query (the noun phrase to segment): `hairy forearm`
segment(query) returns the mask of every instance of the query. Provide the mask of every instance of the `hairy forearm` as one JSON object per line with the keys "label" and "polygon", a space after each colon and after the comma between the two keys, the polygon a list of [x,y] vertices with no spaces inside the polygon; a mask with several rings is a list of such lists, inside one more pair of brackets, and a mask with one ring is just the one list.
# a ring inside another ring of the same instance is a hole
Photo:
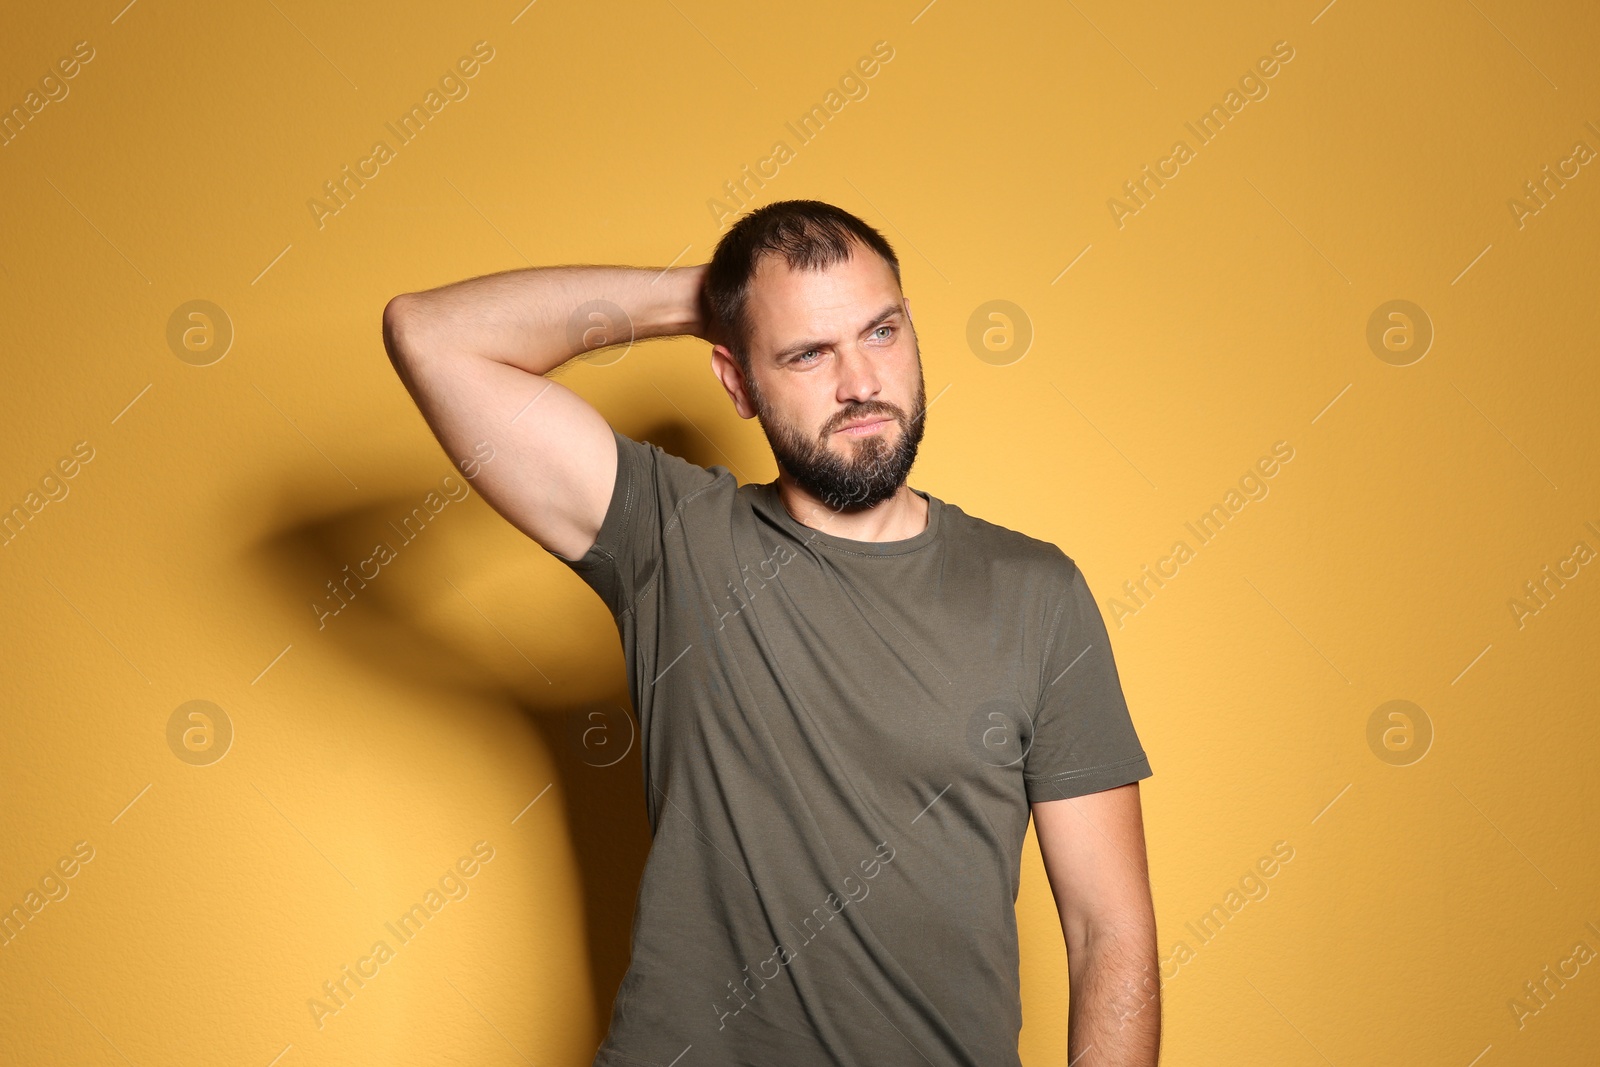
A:
{"label": "hairy forearm", "polygon": [[445,356],[470,355],[491,359],[536,374],[545,374],[578,355],[602,345],[673,335],[705,336],[701,295],[705,265],[669,269],[604,266],[560,266],[505,271],[394,298],[384,312],[385,333],[393,359],[424,360]]}
{"label": "hairy forearm", "polygon": [[1140,925],[1118,928],[1087,928],[1081,945],[1069,953],[1070,1003],[1068,1025],[1068,1061],[1072,1067],[1156,1067],[1160,1040],[1159,964],[1153,926]]}

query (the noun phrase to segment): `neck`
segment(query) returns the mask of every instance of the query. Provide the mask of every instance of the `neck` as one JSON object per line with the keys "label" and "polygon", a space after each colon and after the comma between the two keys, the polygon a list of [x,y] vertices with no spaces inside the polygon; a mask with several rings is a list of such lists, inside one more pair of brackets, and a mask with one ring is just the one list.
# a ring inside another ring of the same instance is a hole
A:
{"label": "neck", "polygon": [[910,539],[927,529],[929,502],[903,482],[894,495],[872,507],[835,510],[797,485],[780,469],[777,487],[781,503],[795,520],[805,526],[845,539],[869,542],[892,542]]}

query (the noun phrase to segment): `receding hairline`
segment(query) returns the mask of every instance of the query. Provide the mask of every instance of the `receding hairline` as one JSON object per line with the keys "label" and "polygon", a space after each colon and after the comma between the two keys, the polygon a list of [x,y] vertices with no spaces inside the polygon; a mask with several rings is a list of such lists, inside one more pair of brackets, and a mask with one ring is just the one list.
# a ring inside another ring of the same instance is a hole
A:
{"label": "receding hairline", "polygon": [[[768,259],[773,258],[783,261],[783,266],[792,273],[821,273],[845,262],[854,262],[857,250],[868,252],[888,268],[893,278],[898,295],[894,302],[884,305],[858,332],[870,330],[904,309],[904,292],[896,265],[854,235],[847,242],[849,248],[844,258],[825,263],[803,263],[797,266],[779,249],[763,250],[756,258],[744,295],[742,316],[746,335],[742,340],[742,347],[748,351],[755,343],[754,330],[755,322],[750,313],[750,301],[755,283]],[[782,347],[764,362],[773,362],[794,351],[799,342]],[[812,346],[830,343],[814,337],[811,342]]]}
{"label": "receding hairline", "polygon": [[761,261],[775,255],[781,257],[789,271],[823,270],[844,262],[854,262],[857,245],[871,250],[890,267],[898,290],[901,286],[899,258],[884,236],[864,220],[842,208],[821,201],[793,200],[766,205],[741,218],[719,242],[711,260],[706,289],[708,310],[714,322],[726,330],[725,344],[742,366],[747,366],[751,327],[746,307],[752,281],[761,268]]}

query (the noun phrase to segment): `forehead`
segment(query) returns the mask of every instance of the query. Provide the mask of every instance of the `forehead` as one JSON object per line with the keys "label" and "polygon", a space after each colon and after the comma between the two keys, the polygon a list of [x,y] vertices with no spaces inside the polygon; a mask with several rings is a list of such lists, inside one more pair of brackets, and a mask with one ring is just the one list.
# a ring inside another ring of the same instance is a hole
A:
{"label": "forehead", "polygon": [[793,337],[853,332],[890,303],[898,303],[902,294],[891,267],[879,254],[855,242],[849,258],[818,270],[795,270],[780,254],[763,255],[746,291],[746,316],[753,345],[758,350],[775,349]]}

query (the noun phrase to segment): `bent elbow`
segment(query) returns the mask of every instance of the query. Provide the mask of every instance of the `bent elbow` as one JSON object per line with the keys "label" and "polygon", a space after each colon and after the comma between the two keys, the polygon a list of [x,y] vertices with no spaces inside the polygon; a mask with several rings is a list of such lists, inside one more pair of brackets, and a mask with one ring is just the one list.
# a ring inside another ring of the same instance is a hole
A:
{"label": "bent elbow", "polygon": [[382,330],[384,345],[392,366],[399,370],[403,361],[415,357],[416,323],[416,307],[415,294],[405,293],[394,297],[385,305],[382,316]]}

